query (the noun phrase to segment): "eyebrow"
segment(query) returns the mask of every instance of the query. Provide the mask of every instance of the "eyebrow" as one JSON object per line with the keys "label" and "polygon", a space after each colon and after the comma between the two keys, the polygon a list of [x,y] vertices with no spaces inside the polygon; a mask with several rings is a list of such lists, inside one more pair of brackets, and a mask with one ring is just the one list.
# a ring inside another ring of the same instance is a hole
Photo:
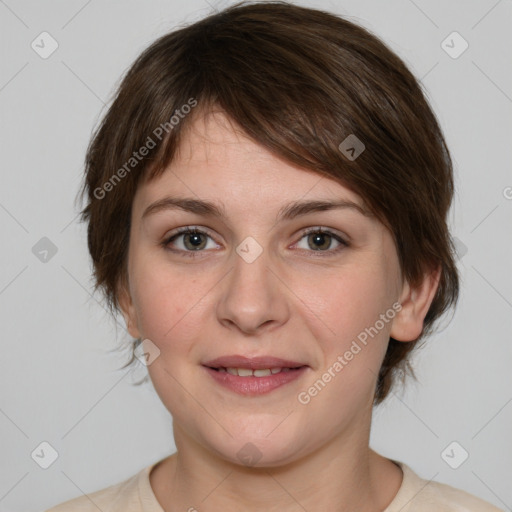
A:
{"label": "eyebrow", "polygon": [[[167,196],[149,205],[144,211],[142,215],[143,220],[149,216],[164,210],[172,210],[179,209],[188,212],[200,215],[220,218],[226,221],[226,214],[223,206],[219,206],[212,202],[192,198]],[[352,201],[346,200],[338,200],[334,201],[326,200],[313,200],[309,201],[294,201],[279,210],[277,220],[289,220],[315,212],[337,209],[352,209],[365,216],[371,216],[370,212],[362,206]]]}

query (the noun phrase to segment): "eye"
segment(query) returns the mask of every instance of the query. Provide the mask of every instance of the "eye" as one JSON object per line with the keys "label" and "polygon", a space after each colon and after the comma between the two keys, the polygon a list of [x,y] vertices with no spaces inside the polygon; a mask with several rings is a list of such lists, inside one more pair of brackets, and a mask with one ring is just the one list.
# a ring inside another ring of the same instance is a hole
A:
{"label": "eye", "polygon": [[[197,252],[204,252],[204,249],[215,249],[219,246],[214,242],[212,237],[206,231],[193,227],[188,226],[180,229],[162,242],[162,246],[167,250],[191,257],[195,257]],[[295,245],[298,249],[310,252],[333,254],[338,252],[349,245],[341,236],[320,227],[315,227],[305,231],[299,241]],[[324,254],[316,254],[320,257]],[[211,244],[209,246],[209,240],[211,240]],[[305,243],[301,241],[305,239]]]}
{"label": "eye", "polygon": [[[339,236],[332,232],[319,227],[315,227],[307,230],[303,235],[297,244],[297,248],[307,250],[311,250],[315,252],[320,252],[335,253],[341,250],[349,244]],[[300,243],[305,238],[305,246],[300,247]],[[333,242],[336,247],[332,250]]]}
{"label": "eye", "polygon": [[[163,241],[162,245],[170,251],[186,253],[200,252],[204,249],[213,249],[218,247],[213,241],[213,239],[204,231],[196,228],[186,227],[180,229],[175,233]],[[212,240],[213,246],[208,246],[208,239]],[[194,254],[185,254],[188,256],[194,256]],[[168,247],[173,244],[175,248]]]}

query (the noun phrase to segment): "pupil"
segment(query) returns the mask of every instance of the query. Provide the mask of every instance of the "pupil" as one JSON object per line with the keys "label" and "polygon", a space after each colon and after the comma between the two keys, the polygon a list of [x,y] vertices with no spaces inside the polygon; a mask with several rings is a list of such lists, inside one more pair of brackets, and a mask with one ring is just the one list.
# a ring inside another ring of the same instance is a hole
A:
{"label": "pupil", "polygon": [[201,245],[203,242],[201,241],[201,237],[202,235],[198,233],[190,233],[186,239],[188,239],[192,245],[191,249],[198,249]]}
{"label": "pupil", "polygon": [[[315,249],[328,248],[330,244],[329,239],[329,235],[328,235],[321,233],[315,233],[317,234],[313,234],[314,247],[311,248]],[[326,241],[326,236],[327,238],[327,244]],[[315,245],[318,243],[320,245]]]}

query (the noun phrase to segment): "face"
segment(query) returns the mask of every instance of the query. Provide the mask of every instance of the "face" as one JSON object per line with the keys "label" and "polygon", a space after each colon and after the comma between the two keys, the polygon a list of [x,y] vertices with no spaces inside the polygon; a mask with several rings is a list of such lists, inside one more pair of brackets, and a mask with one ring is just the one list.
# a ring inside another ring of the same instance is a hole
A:
{"label": "face", "polygon": [[[240,463],[246,449],[255,464],[271,466],[291,462],[337,440],[364,436],[368,429],[376,379],[390,337],[403,315],[396,302],[407,301],[407,287],[403,285],[396,250],[391,236],[381,223],[365,212],[361,198],[340,183],[282,161],[237,131],[220,112],[194,121],[183,140],[177,157],[160,177],[140,185],[133,202],[128,264],[129,286],[121,303],[131,336],[149,340],[160,353],[148,367],[155,389],[172,416],[177,443],[193,443],[229,461]],[[337,207],[315,209],[311,202],[340,203]],[[261,370],[258,375],[242,376],[251,365]],[[164,199],[185,200],[179,207]],[[309,207],[290,209],[300,203],[311,203]],[[204,206],[204,201],[220,211]]]}

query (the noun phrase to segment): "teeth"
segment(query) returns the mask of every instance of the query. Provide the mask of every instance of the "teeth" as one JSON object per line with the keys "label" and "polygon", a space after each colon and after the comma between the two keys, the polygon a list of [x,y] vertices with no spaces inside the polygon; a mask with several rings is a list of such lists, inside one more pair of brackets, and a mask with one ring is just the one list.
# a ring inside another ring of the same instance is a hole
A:
{"label": "teeth", "polygon": [[254,370],[253,374],[257,377],[267,376],[271,375],[271,370],[269,369],[261,369],[257,370]]}
{"label": "teeth", "polygon": [[232,375],[244,377],[251,376],[260,377],[269,376],[273,374],[276,374],[282,371],[285,372],[291,370],[288,368],[284,368],[276,367],[276,368],[252,370],[247,368],[225,368],[227,369],[220,368],[219,371],[224,371]]}

